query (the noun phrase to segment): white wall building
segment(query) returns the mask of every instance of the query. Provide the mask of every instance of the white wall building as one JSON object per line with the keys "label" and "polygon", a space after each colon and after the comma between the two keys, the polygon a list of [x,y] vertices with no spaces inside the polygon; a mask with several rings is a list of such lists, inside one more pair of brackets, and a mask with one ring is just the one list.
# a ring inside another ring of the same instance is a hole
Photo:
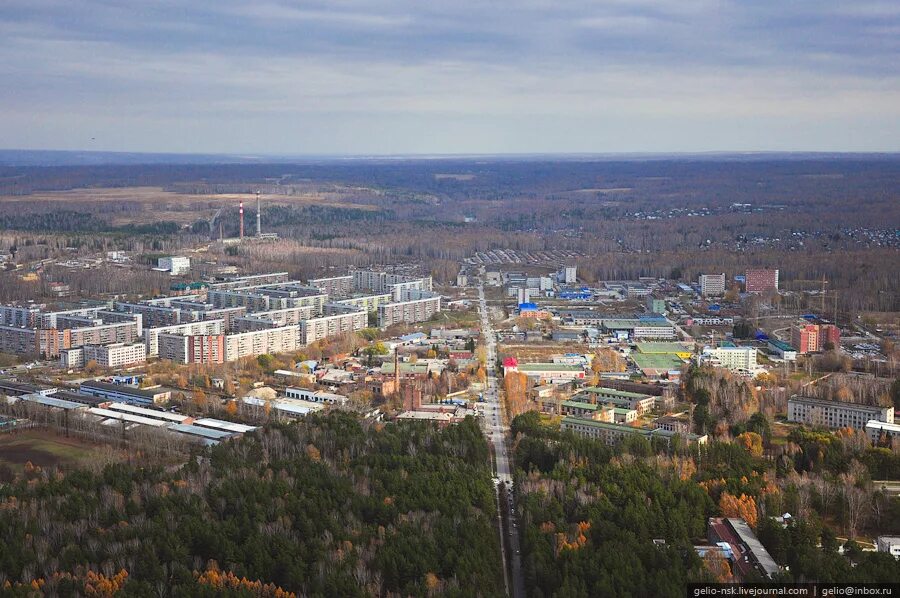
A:
{"label": "white wall building", "polygon": [[821,426],[831,428],[841,428],[850,427],[862,431],[866,429],[867,423],[872,420],[894,424],[894,407],[869,406],[865,405],[819,399],[794,395],[788,399],[788,421],[802,423],[813,426]]}
{"label": "white wall building", "polygon": [[169,272],[173,276],[174,276],[190,273],[190,260],[188,257],[180,256],[171,256],[169,257],[163,257],[158,259],[158,268]]}
{"label": "white wall building", "polygon": [[702,354],[702,359],[735,372],[753,374],[760,370],[760,366],[757,363],[757,349],[753,347],[721,347],[715,348],[705,347]]}

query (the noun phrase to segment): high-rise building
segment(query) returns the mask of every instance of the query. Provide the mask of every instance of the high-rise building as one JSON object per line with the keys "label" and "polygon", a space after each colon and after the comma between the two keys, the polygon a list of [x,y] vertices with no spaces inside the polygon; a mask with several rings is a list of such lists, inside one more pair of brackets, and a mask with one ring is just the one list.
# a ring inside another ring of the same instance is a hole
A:
{"label": "high-rise building", "polygon": [[568,285],[577,283],[577,266],[566,266],[564,272],[564,283]]}
{"label": "high-rise building", "polygon": [[714,297],[724,295],[726,287],[726,278],[724,273],[720,274],[702,274],[699,278],[699,283],[702,297]]}
{"label": "high-rise building", "polygon": [[832,349],[840,349],[840,337],[841,335],[840,330],[835,324],[823,324],[819,326],[819,333],[821,345],[820,347],[821,351],[826,349],[826,343],[830,343]]}
{"label": "high-rise building", "polygon": [[807,324],[791,327],[791,345],[796,349],[798,354],[803,354],[821,351],[821,341],[819,332],[819,326],[814,324]]}
{"label": "high-rise building", "polygon": [[779,280],[779,269],[747,269],[745,276],[745,284],[746,292],[751,293],[757,293],[778,290]]}

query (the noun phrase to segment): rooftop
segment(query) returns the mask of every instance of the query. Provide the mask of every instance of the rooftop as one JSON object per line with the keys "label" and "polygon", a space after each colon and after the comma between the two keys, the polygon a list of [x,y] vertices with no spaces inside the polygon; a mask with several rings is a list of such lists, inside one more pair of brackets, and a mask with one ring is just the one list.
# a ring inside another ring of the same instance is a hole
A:
{"label": "rooftop", "polygon": [[585,371],[583,367],[575,365],[548,363],[519,363],[517,368],[521,371],[567,371],[580,372]]}

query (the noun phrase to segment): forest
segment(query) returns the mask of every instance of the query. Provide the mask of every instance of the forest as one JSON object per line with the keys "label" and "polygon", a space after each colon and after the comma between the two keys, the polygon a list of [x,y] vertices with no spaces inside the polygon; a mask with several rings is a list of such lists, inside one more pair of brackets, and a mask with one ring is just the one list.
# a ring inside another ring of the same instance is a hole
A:
{"label": "forest", "polygon": [[[217,258],[234,266],[288,271],[306,277],[350,265],[419,262],[432,271],[438,283],[453,281],[458,263],[478,251],[503,248],[533,251],[559,249],[579,252],[578,275],[585,281],[633,279],[644,275],[695,280],[699,272],[743,273],[748,267],[779,267],[782,287],[790,291],[817,288],[824,275],[842,318],[853,318],[860,312],[900,311],[900,262],[897,258],[900,215],[900,162],[893,156],[766,155],[755,157],[718,156],[637,160],[571,159],[528,159],[358,160],[260,164],[146,164],[0,167],[0,202],[9,206],[1,223],[0,251],[31,246],[20,259],[44,259],[61,256],[54,246],[134,250],[149,245],[167,252],[238,234],[237,196],[245,194],[248,223],[255,219],[254,191],[263,193],[262,229],[279,234],[283,240],[263,246],[247,245]],[[792,309],[811,309],[802,301]]]}
{"label": "forest", "polygon": [[332,413],[289,426],[274,424],[243,438],[198,453],[182,468],[166,469],[137,461],[107,466],[101,470],[46,471],[30,466],[16,481],[0,486],[0,595],[58,594],[152,596],[427,596],[500,596],[504,589],[495,522],[496,512],[486,444],[474,420],[441,431],[425,424],[399,425],[365,422],[348,413]]}
{"label": "forest", "polygon": [[[705,543],[707,518],[715,516],[742,517],[756,530],[759,538],[780,565],[789,567],[781,575],[785,581],[900,581],[900,563],[884,553],[863,552],[853,540],[838,540],[833,526],[836,520],[853,519],[859,514],[877,518],[876,529],[888,534],[900,524],[900,501],[867,491],[868,470],[848,452],[844,462],[823,469],[820,476],[793,469],[792,463],[775,468],[762,455],[761,435],[746,428],[733,442],[713,442],[697,451],[679,444],[655,446],[635,436],[614,449],[598,441],[578,437],[543,424],[536,412],[518,415],[512,426],[516,452],[516,478],[520,491],[517,506],[523,525],[523,565],[531,597],[568,596],[683,596],[686,582],[732,581],[729,571],[714,560],[699,558],[691,545]],[[786,528],[768,516],[791,512],[794,520]],[[804,444],[796,453],[815,454],[817,449]],[[751,420],[749,427],[765,432],[766,424]]]}

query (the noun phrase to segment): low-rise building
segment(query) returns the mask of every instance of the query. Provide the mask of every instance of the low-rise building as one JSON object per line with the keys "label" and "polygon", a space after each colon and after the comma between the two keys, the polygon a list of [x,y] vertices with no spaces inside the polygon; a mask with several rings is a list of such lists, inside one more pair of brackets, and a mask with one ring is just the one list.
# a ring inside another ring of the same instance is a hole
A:
{"label": "low-rise building", "polygon": [[900,438],[900,424],[883,422],[885,421],[870,420],[866,423],[865,430],[872,443],[876,444],[883,441],[890,445],[894,439]]}
{"label": "low-rise building", "polygon": [[878,536],[876,543],[878,551],[888,553],[896,559],[900,559],[900,536]]}
{"label": "low-rise building", "polygon": [[290,399],[301,400],[316,403],[344,406],[349,402],[349,398],[346,396],[319,390],[314,390],[296,387],[287,387],[285,390],[285,396]]}
{"label": "low-rise building", "polygon": [[682,434],[670,432],[659,428],[651,429],[635,427],[628,425],[598,421],[586,418],[567,416],[562,419],[561,430],[565,432],[572,432],[579,435],[599,440],[611,446],[616,445],[628,436],[641,436],[649,440],[656,438],[670,442],[677,436],[688,444],[705,444],[707,440],[707,435],[700,436],[693,434]]}
{"label": "low-rise building", "polygon": [[636,411],[639,416],[650,411],[654,408],[656,401],[654,396],[636,393],[604,387],[589,387],[584,389],[576,396],[576,400],[598,404],[607,403],[619,408],[624,408]]}
{"label": "low-rise building", "polygon": [[783,341],[776,339],[770,339],[767,342],[767,348],[770,353],[785,361],[796,361],[797,355],[797,350],[789,344]]}
{"label": "low-rise building", "polygon": [[744,519],[736,518],[711,518],[708,523],[708,539],[712,544],[725,543],[729,545],[733,558],[730,563],[733,575],[738,582],[758,575],[770,579],[774,577],[780,572],[780,568],[765,548],[759,541]]}
{"label": "low-rise building", "polygon": [[167,402],[171,395],[170,391],[159,388],[151,388],[145,389],[129,386],[96,381],[85,381],[80,384],[79,393],[99,397],[113,401],[139,405],[158,404]]}

